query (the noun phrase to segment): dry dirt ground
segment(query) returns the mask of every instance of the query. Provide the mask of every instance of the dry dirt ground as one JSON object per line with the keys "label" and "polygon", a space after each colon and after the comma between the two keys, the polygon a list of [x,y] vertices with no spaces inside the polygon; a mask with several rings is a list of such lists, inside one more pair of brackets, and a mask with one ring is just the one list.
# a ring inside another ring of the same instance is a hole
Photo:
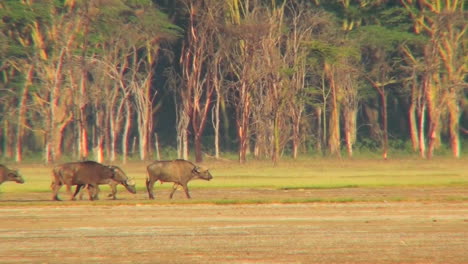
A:
{"label": "dry dirt ground", "polygon": [[[176,193],[176,203],[148,203],[143,193],[134,196],[119,190],[120,200],[114,202],[104,198],[97,202],[82,201],[50,202],[50,193],[17,194],[4,192],[0,196],[0,263],[468,263],[468,199],[457,199],[452,202],[450,197],[467,197],[467,191],[462,188],[408,188],[370,189],[352,188],[329,190],[256,190],[242,189],[222,190],[200,189],[193,190],[194,204],[177,203],[185,199],[181,192]],[[332,203],[328,202],[284,204],[279,203],[219,205],[204,202],[196,203],[197,199],[205,201],[216,195],[230,199],[242,197],[300,197],[308,195],[312,197],[369,197],[369,202]],[[405,201],[372,201],[371,197],[410,197]],[[167,199],[168,190],[157,192],[159,199]]]}

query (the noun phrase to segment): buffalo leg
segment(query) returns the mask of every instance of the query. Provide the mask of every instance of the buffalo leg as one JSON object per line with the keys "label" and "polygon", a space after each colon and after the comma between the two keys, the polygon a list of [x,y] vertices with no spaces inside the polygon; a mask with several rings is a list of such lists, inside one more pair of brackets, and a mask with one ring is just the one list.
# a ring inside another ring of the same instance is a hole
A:
{"label": "buffalo leg", "polygon": [[112,197],[113,200],[116,200],[117,187],[116,184],[111,183],[110,185],[109,183],[111,190],[111,194],[108,195],[108,197]]}
{"label": "buffalo leg", "polygon": [[95,200],[99,200],[99,194],[100,190],[99,185],[96,185],[94,188],[94,192],[93,199]]}
{"label": "buffalo leg", "polygon": [[174,183],[173,188],[170,194],[170,197],[168,198],[172,199],[175,192],[180,184],[176,183]]}
{"label": "buffalo leg", "polygon": [[88,187],[89,200],[99,200],[99,199],[98,195],[100,190],[99,189],[98,185],[90,184],[89,183],[87,189]]}
{"label": "buffalo leg", "polygon": [[52,181],[51,187],[53,192],[53,196],[52,199],[56,201],[60,201],[59,196],[58,198],[58,193],[62,185],[62,183],[60,182],[54,181],[53,183]]}
{"label": "buffalo leg", "polygon": [[187,198],[190,199],[191,199],[191,197],[189,193],[188,186],[186,184],[181,186],[183,187],[183,188]]}
{"label": "buffalo leg", "polygon": [[74,193],[71,198],[71,200],[76,200],[76,195],[80,192],[81,188],[85,185],[79,184],[79,186],[78,184]]}
{"label": "buffalo leg", "polygon": [[149,197],[149,199],[154,199],[153,191],[154,183],[156,182],[150,179],[147,179],[146,181],[146,185]]}

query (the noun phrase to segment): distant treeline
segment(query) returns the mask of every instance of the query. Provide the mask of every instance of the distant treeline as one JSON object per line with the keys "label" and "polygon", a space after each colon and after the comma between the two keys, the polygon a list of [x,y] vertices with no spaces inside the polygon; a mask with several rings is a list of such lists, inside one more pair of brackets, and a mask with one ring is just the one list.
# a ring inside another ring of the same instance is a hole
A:
{"label": "distant treeline", "polygon": [[450,147],[454,157],[460,157],[461,142],[468,137],[468,66],[467,7],[464,1],[451,0],[401,1],[321,0],[109,0],[54,0],[32,1],[5,0],[0,2],[0,130],[1,156],[21,162],[25,153],[42,153],[45,162],[59,161],[64,154],[77,159],[115,160],[119,156],[126,160],[133,147],[142,160],[156,157],[159,148],[175,148],[178,157],[187,159],[190,151],[199,163],[205,153],[220,158],[220,153],[237,152],[241,164],[250,155],[259,158],[270,158],[275,162],[286,155],[293,157],[313,151],[325,155],[352,155],[356,145],[377,147],[385,159],[393,142],[409,142],[410,150],[424,158],[431,158],[435,150],[444,144]]}

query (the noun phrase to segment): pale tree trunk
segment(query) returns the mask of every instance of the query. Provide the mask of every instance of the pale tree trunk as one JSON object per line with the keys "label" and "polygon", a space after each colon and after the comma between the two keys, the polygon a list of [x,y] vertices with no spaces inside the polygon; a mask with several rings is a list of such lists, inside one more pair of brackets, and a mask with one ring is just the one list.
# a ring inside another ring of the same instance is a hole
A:
{"label": "pale tree trunk", "polygon": [[97,139],[97,144],[94,151],[95,151],[95,158],[97,162],[102,163],[103,163],[104,159],[104,140],[102,135],[99,135]]}
{"label": "pale tree trunk", "polygon": [[273,143],[272,160],[275,165],[276,165],[279,159],[280,151],[280,135],[279,114],[277,109],[275,112],[274,110],[273,127]]}
{"label": "pale tree trunk", "polygon": [[236,109],[236,113],[237,133],[239,141],[239,162],[242,164],[246,162],[247,151],[249,144],[248,145],[249,135],[249,131],[248,131],[251,106],[249,90],[246,83],[242,83],[240,90],[239,103]]}
{"label": "pale tree trunk", "polygon": [[215,156],[216,160],[220,158],[219,136],[220,130],[219,132],[220,126],[220,100],[221,100],[219,83],[215,81],[216,93],[217,98],[216,101],[214,109],[213,107],[212,119],[213,117],[212,124],[213,122],[214,136]]}
{"label": "pale tree trunk", "polygon": [[[145,116],[138,116],[137,118],[139,121],[138,131],[139,137],[139,146],[140,160],[144,161],[145,160],[147,159],[148,153],[148,140],[149,134],[147,130],[148,128],[148,121]],[[139,113],[143,115],[145,113]]]}
{"label": "pale tree trunk", "polygon": [[122,137],[122,160],[124,164],[126,164],[128,157],[128,147],[129,133],[131,126],[131,113],[130,104],[128,100],[126,100],[125,103],[125,120],[124,131]]}
{"label": "pale tree trunk", "polygon": [[384,89],[383,87],[379,89],[380,91],[379,93],[381,101],[381,112],[382,120],[383,140],[382,138],[383,146],[383,158],[387,160],[388,154],[388,123],[387,116],[388,118],[387,111],[387,97]]}
{"label": "pale tree trunk", "polygon": [[187,114],[183,111],[180,111],[178,115],[177,130],[177,140],[178,158],[182,158],[183,159],[188,160],[189,149],[188,148],[188,134],[189,118]]}
{"label": "pale tree trunk", "polygon": [[114,162],[116,159],[116,146],[118,125],[114,123],[118,121],[116,121],[112,110],[109,116],[110,117],[108,121],[109,123],[109,138],[110,150],[108,154],[108,159],[112,162]]}
{"label": "pale tree trunk", "polygon": [[45,164],[49,164],[51,161],[52,160],[51,155],[51,144],[49,140],[48,141],[49,136],[46,131],[44,138],[44,160]]}
{"label": "pale tree trunk", "polygon": [[329,121],[329,133],[328,144],[330,155],[337,156],[341,156],[340,149],[340,133],[338,101],[338,89],[335,82],[334,72],[330,65],[326,64],[324,68],[328,79],[331,92],[330,116]]}
{"label": "pale tree trunk", "polygon": [[418,136],[418,132],[416,114],[416,103],[414,97],[415,96],[414,91],[412,97],[410,100],[410,105],[408,111],[409,128],[410,132],[410,136],[412,144],[412,148],[414,152],[418,151],[419,141]]}
{"label": "pale tree trunk", "polygon": [[408,112],[409,128],[410,132],[410,136],[412,144],[412,148],[414,152],[418,151],[419,141],[418,136],[418,132],[416,114],[416,107],[415,103],[411,100]]}
{"label": "pale tree trunk", "polygon": [[417,112],[419,122],[418,123],[418,137],[419,147],[418,145],[419,152],[421,157],[424,158],[426,157],[426,148],[425,129],[425,118],[426,108],[425,104],[422,104],[419,108]]}
{"label": "pale tree trunk", "polygon": [[354,109],[350,109],[347,107],[345,107],[344,118],[344,123],[345,139],[347,152],[349,157],[353,157],[353,145],[356,140],[356,110]]}
{"label": "pale tree trunk", "polygon": [[95,145],[93,148],[95,160],[101,164],[104,160],[104,136],[102,130],[104,126],[104,113],[98,109],[95,110],[99,111],[96,115],[95,132],[95,136],[94,134],[95,139],[94,141]]}
{"label": "pale tree trunk", "polygon": [[354,66],[347,61],[341,66],[345,67],[340,69],[337,79],[341,87],[342,98],[339,102],[343,105],[342,110],[343,108],[342,116],[343,114],[344,131],[345,135],[344,136],[346,147],[347,152],[349,157],[353,157],[353,146],[356,140],[357,121],[357,110],[358,106],[357,99],[357,90],[356,85],[357,81],[357,77],[352,68]]}
{"label": "pale tree trunk", "polygon": [[79,146],[78,144],[79,151],[78,151],[80,159],[86,159],[89,155],[88,142],[87,121],[86,108],[88,95],[87,97],[87,86],[86,88],[87,73],[85,69],[85,64],[83,66],[80,83],[79,114]]}
{"label": "pale tree trunk", "polygon": [[317,119],[316,125],[317,133],[317,139],[316,146],[318,152],[323,154],[324,136],[323,132],[325,131],[323,127],[322,129],[322,107],[315,107],[314,109],[315,115]]}
{"label": "pale tree trunk", "polygon": [[13,128],[11,123],[6,119],[4,119],[3,124],[3,129],[4,139],[3,146],[4,156],[8,158],[12,158],[14,154],[14,148],[12,143],[9,139],[8,141],[9,138],[13,138]]}
{"label": "pale tree trunk", "polygon": [[449,114],[449,126],[450,144],[452,149],[452,153],[455,158],[459,158],[460,156],[460,150],[459,129],[459,123],[458,119],[460,118],[460,111],[458,105],[454,104],[455,103],[453,102],[457,100],[450,100],[449,104],[447,105]]}
{"label": "pale tree trunk", "polygon": [[[427,158],[431,159],[433,156],[435,148],[440,144],[440,134],[439,136],[440,128],[439,126],[440,122],[441,109],[439,108],[443,106],[438,103],[441,99],[438,95],[437,91],[440,89],[439,82],[433,83],[428,79],[425,85],[425,96],[427,103],[427,112],[429,120],[428,141],[427,154]],[[433,74],[434,77],[437,74]]]}
{"label": "pale tree trunk", "polygon": [[293,159],[297,159],[298,155],[298,152],[301,141],[301,136],[300,132],[303,109],[299,108],[300,109],[295,109],[293,116],[292,125],[293,126],[292,133],[292,153]]}

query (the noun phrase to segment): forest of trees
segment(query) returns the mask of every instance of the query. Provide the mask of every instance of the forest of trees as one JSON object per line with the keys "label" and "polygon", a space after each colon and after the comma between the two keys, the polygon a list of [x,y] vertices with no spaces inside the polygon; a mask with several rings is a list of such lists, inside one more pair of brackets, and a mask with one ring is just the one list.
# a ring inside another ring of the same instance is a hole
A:
{"label": "forest of trees", "polygon": [[468,61],[467,6],[464,0],[2,0],[0,5],[0,156],[20,162],[27,156],[41,156],[46,163],[64,159],[127,160],[132,154],[143,160],[159,158],[158,149],[173,148],[181,159],[192,156],[200,163],[206,154],[219,158],[225,153],[237,153],[239,162],[244,163],[248,157],[277,161],[286,155],[293,158],[313,152],[328,156],[352,155],[356,146],[372,149],[387,157],[392,148],[405,148],[424,158],[431,158],[437,149],[446,146],[456,158],[460,157],[463,141],[468,142]]}

